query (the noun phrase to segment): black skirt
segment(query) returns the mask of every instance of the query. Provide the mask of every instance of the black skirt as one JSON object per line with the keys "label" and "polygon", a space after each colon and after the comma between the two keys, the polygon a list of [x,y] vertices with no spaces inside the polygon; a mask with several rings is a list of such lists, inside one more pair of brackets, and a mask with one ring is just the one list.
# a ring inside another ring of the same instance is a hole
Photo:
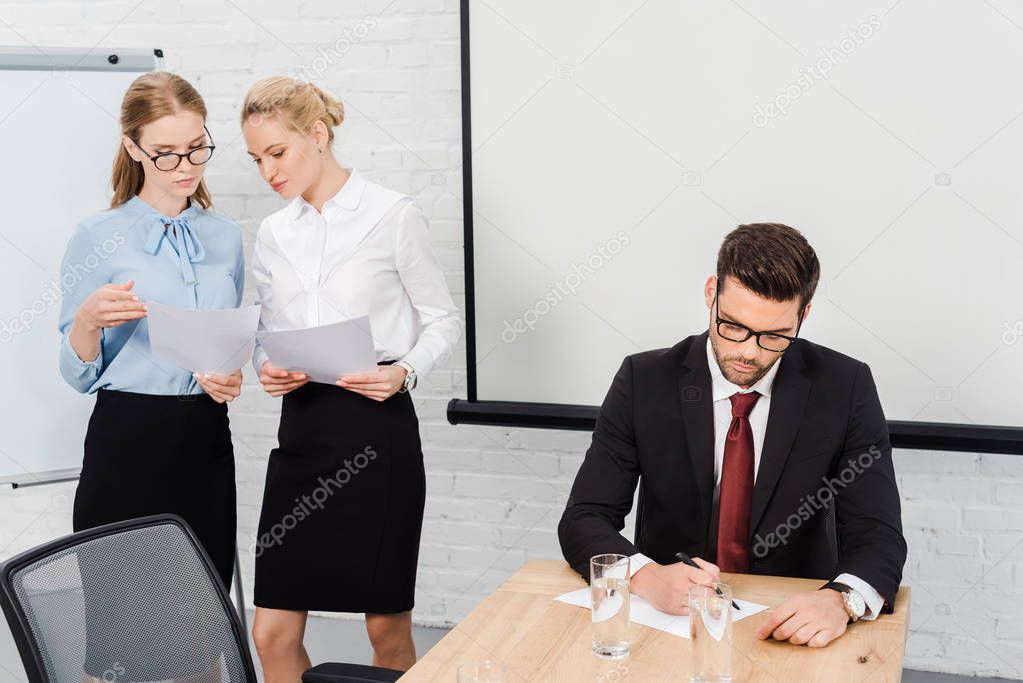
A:
{"label": "black skirt", "polygon": [[425,496],[425,473],[417,418],[409,393],[397,393],[381,403],[337,386],[311,382],[284,396],[278,437],[279,445],[270,455],[257,540],[251,549],[255,557],[255,605],[273,609],[376,613],[397,613],[412,610]]}
{"label": "black skirt", "polygon": [[[206,394],[182,397],[99,390],[85,440],[83,466],[74,502],[73,527],[77,531],[119,521],[161,513],[175,513],[187,522],[210,557],[223,584],[230,589],[236,540],[236,499],[233,452],[226,404],[218,404]],[[172,641],[162,645],[170,654],[161,661],[140,660],[132,644],[123,640],[122,634],[136,631],[138,587],[113,583],[106,577],[89,573],[82,576],[86,624],[86,674],[106,679],[115,673],[121,680],[146,681],[208,675],[220,666],[214,652],[206,661],[194,652],[175,655]],[[147,629],[153,634],[179,632],[181,617],[172,610],[154,616]],[[165,605],[179,604],[181,596],[159,593],[159,586],[150,586],[146,599]],[[123,627],[116,621],[127,620]]]}
{"label": "black skirt", "polygon": [[162,513],[174,513],[188,522],[209,555],[222,582],[230,590],[233,571],[236,536],[236,497],[233,450],[226,404],[218,403],[205,394],[182,397],[99,390],[85,439],[83,466],[74,501],[73,526],[76,531],[118,521]]}

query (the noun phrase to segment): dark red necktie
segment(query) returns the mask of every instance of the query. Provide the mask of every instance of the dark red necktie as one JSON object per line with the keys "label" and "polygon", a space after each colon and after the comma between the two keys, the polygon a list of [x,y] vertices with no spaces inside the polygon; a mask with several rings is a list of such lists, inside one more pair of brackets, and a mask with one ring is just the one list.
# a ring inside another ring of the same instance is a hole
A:
{"label": "dark red necktie", "polygon": [[721,571],[745,573],[749,571],[748,554],[749,528],[754,481],[754,448],[752,430],[748,417],[760,396],[757,392],[735,393],[730,398],[732,409],[732,419],[725,441],[719,500],[718,535],[716,562]]}

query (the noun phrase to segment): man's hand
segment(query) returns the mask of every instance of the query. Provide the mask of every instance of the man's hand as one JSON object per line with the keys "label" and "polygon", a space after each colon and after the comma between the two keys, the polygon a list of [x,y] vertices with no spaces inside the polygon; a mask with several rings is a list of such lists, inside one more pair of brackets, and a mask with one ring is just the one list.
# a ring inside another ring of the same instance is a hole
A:
{"label": "man's hand", "polygon": [[688,614],[688,591],[692,585],[707,585],[720,582],[720,572],[717,566],[699,558],[694,558],[695,562],[700,565],[699,569],[691,567],[681,562],[668,565],[661,565],[654,562],[649,563],[633,575],[630,582],[630,591],[647,599],[657,609],[667,613],[679,615]]}
{"label": "man's hand", "polygon": [[795,595],[788,599],[772,611],[757,632],[758,638],[763,639],[770,637],[780,641],[786,640],[797,645],[805,644],[811,647],[822,647],[843,634],[847,628],[849,617],[844,605],[843,597],[837,590],[825,589]]}

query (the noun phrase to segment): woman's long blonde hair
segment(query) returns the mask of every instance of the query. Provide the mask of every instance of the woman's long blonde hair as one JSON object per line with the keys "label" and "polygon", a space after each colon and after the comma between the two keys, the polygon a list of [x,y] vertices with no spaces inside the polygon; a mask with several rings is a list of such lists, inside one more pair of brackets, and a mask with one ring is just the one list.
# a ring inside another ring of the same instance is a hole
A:
{"label": "woman's long blonde hair", "polygon": [[341,124],[344,119],[344,108],[340,101],[325,93],[314,84],[287,77],[269,77],[253,84],[246,95],[241,110],[241,121],[243,125],[253,116],[263,117],[280,114],[286,123],[296,130],[309,133],[316,121],[323,121],[328,131],[328,147],[334,140],[333,128]]}
{"label": "woman's long blonde hair", "polygon": [[[190,83],[180,76],[166,72],[153,72],[139,76],[129,87],[121,104],[120,123],[122,134],[134,141],[138,140],[142,127],[160,118],[182,111],[191,111],[205,119],[208,113],[203,99]],[[144,173],[141,162],[134,161],[120,142],[113,165],[112,180],[113,195],[110,208],[115,208],[125,203],[141,191],[144,181]],[[203,178],[190,199],[206,209],[210,208],[213,201]]]}

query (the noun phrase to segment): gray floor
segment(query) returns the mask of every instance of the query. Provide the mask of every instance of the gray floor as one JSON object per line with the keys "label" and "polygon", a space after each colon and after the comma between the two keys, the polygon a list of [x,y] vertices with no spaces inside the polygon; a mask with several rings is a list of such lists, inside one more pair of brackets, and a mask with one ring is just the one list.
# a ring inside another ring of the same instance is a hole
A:
{"label": "gray floor", "polygon": [[[309,622],[306,643],[313,664],[326,661],[340,661],[369,664],[372,656],[362,621],[343,619],[331,619],[312,617]],[[26,679],[14,643],[7,628],[0,628],[0,683],[25,683]],[[978,678],[905,670],[903,678],[903,683],[994,683],[1008,679]],[[414,627],[414,636],[418,653],[421,657],[446,633],[445,629]]]}

